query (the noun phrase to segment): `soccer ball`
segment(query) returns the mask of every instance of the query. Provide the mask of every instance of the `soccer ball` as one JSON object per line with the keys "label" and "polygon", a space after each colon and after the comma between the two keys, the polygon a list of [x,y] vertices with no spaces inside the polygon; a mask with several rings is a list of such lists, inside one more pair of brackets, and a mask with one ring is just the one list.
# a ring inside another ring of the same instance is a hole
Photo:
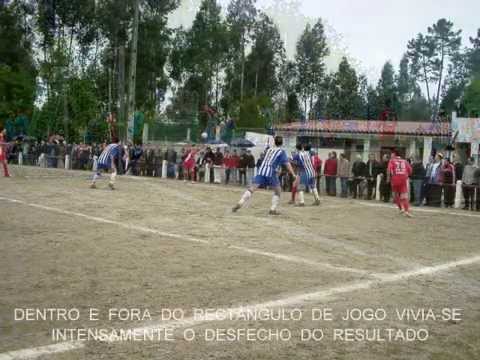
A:
{"label": "soccer ball", "polygon": [[208,134],[205,132],[204,131],[201,135],[201,137],[204,141],[205,140],[208,138]]}

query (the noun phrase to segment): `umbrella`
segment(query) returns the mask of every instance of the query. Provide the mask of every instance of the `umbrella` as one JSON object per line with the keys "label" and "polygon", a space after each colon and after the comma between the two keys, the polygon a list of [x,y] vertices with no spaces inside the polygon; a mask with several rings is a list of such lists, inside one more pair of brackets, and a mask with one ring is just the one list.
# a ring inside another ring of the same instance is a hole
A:
{"label": "umbrella", "polygon": [[228,144],[225,144],[223,141],[219,140],[211,140],[206,143],[209,145],[215,145],[217,147],[228,147]]}
{"label": "umbrella", "polygon": [[255,144],[252,142],[246,139],[240,138],[239,138],[232,140],[231,145],[231,146],[244,148],[255,147]]}

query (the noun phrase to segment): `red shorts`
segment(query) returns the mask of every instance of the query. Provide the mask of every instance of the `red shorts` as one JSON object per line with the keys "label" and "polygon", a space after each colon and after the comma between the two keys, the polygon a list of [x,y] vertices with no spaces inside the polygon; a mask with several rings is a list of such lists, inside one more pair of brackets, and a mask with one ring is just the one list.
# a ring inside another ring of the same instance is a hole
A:
{"label": "red shorts", "polygon": [[5,161],[6,159],[6,154],[4,149],[0,148],[0,161]]}
{"label": "red shorts", "polygon": [[408,193],[408,186],[407,181],[408,183],[408,178],[406,178],[400,177],[402,178],[393,177],[391,181],[392,192],[394,193],[398,193],[402,194],[404,193]]}

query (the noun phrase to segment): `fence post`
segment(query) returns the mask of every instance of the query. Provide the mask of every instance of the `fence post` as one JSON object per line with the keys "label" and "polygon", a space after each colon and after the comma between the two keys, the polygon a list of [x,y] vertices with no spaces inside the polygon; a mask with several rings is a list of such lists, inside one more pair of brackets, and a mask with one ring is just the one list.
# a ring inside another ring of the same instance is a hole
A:
{"label": "fence post", "polygon": [[210,183],[210,165],[207,163],[205,166],[205,183]]}
{"label": "fence post", "polygon": [[162,179],[166,179],[167,177],[168,164],[167,160],[163,160],[162,163],[162,172],[161,177]]}
{"label": "fence post", "polygon": [[70,155],[66,154],[65,157],[65,169],[68,170],[70,169]]}
{"label": "fence post", "polygon": [[458,209],[459,208],[460,208],[462,203],[463,197],[462,185],[462,181],[460,180],[459,179],[456,183],[456,187],[455,198],[454,207]]}
{"label": "fence post", "polygon": [[380,201],[381,200],[380,187],[382,177],[381,174],[378,174],[376,180],[376,192],[375,197],[376,201]]}

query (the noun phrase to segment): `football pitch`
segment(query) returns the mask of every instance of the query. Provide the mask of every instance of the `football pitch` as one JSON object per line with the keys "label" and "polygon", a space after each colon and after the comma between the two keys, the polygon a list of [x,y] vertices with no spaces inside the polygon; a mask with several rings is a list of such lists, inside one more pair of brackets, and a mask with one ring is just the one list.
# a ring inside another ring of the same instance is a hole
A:
{"label": "football pitch", "polygon": [[414,219],[402,217],[392,205],[322,196],[321,207],[296,208],[288,205],[289,194],[282,194],[280,216],[268,216],[272,193],[264,191],[256,193],[248,207],[232,215],[231,209],[243,192],[242,188],[189,183],[153,178],[118,177],[116,191],[107,190],[107,177],[98,183],[98,189],[89,189],[89,173],[13,166],[14,177],[0,179],[0,360],[23,359],[317,359],[381,360],[386,359],[480,359],[480,213],[428,208],[413,209]]}

